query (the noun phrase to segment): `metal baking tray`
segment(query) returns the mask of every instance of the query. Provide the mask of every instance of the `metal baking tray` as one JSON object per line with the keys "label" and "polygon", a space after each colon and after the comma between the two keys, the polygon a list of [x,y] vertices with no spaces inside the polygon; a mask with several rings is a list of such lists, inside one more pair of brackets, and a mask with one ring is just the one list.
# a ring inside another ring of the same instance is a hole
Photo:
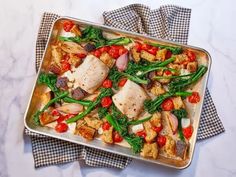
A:
{"label": "metal baking tray", "polygon": [[75,23],[82,27],[89,25],[99,28],[106,32],[133,38],[134,39],[143,40],[152,42],[156,42],[165,45],[176,46],[180,46],[184,49],[188,49],[194,51],[199,57],[201,61],[207,63],[208,67],[208,71],[201,80],[194,86],[194,90],[197,90],[200,94],[201,98],[204,98],[206,87],[210,69],[211,63],[211,58],[208,52],[204,49],[188,45],[185,45],[174,42],[156,38],[147,36],[110,27],[82,20],[69,17],[62,17],[57,20],[53,24],[51,29],[50,34],[42,60],[40,66],[39,71],[37,75],[30,98],[24,117],[25,125],[30,131],[44,135],[64,140],[70,142],[79,144],[98,149],[132,158],[149,162],[177,169],[183,169],[188,167],[193,159],[193,155],[197,137],[197,133],[199,125],[202,108],[204,99],[201,99],[200,103],[196,105],[194,109],[191,113],[193,122],[194,132],[190,140],[190,146],[187,159],[183,161],[168,158],[159,156],[157,160],[144,158],[137,154],[133,154],[130,148],[125,147],[117,145],[109,145],[104,143],[97,139],[95,139],[92,141],[88,141],[79,136],[68,132],[61,134],[56,132],[52,129],[47,127],[36,126],[33,122],[32,116],[41,100],[40,95],[45,92],[46,86],[37,85],[37,79],[41,71],[48,71],[48,67],[51,59],[50,55],[51,43],[53,43],[59,34],[63,20],[71,20]]}

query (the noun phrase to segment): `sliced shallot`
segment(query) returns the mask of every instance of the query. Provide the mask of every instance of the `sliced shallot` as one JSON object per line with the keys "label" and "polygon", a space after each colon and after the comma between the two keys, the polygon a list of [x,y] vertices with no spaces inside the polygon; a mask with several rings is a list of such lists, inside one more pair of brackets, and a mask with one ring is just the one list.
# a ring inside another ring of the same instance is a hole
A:
{"label": "sliced shallot", "polygon": [[116,66],[118,69],[118,70],[122,72],[123,71],[127,68],[128,60],[128,52],[124,54],[123,54],[119,57],[117,58],[116,62]]}

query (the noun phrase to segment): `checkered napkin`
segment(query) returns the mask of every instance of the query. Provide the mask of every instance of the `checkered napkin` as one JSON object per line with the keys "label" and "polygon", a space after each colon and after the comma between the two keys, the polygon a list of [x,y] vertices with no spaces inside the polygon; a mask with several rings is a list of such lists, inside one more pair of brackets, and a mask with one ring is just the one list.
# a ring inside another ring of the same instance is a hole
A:
{"label": "checkered napkin", "polygon": [[[190,16],[192,10],[176,6],[170,5],[161,6],[160,9],[152,10],[148,7],[140,4],[133,4],[116,10],[103,13],[104,21],[106,25],[126,30],[174,41],[185,44],[187,44]],[[33,154],[36,168],[39,167],[56,164],[69,162],[83,159],[87,165],[99,167],[114,167],[124,169],[133,159],[122,156],[84,146],[45,136],[34,133],[26,129],[25,133],[31,137]],[[215,107],[209,92],[207,89],[205,96],[203,111],[202,113],[198,135],[198,140],[208,138],[218,134],[224,132],[224,128],[219,118]],[[41,23],[36,46],[36,71],[38,68],[44,52],[47,40],[49,36],[50,29],[53,23],[59,16],[55,14],[48,13],[44,13]]]}

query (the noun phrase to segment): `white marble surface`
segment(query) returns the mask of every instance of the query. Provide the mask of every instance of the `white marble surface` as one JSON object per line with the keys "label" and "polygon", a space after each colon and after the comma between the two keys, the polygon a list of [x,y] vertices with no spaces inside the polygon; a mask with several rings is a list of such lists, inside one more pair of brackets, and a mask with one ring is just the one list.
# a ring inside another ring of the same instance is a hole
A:
{"label": "white marble surface", "polygon": [[[236,7],[236,0],[230,0],[191,0],[187,1],[181,0],[128,0],[115,0],[111,1],[103,0],[33,0],[0,0],[0,91],[0,176],[18,177],[29,176],[42,176],[46,177],[57,176],[83,176],[92,177],[107,176],[168,176],[186,176],[223,177],[236,176],[236,158],[235,154],[236,144],[236,120],[235,116],[236,104],[235,90],[236,86],[236,60],[235,56],[236,30],[235,17]],[[190,167],[182,171],[178,171],[134,160],[125,170],[110,169],[102,168],[92,168],[87,166],[81,162],[77,162],[56,166],[52,166],[35,170],[34,167],[29,139],[23,136],[23,116],[35,76],[34,51],[35,47],[36,35],[38,30],[41,14],[45,11],[54,12],[63,15],[71,16],[96,22],[102,23],[102,12],[106,10],[111,10],[135,2],[147,4],[154,9],[158,7],[162,4],[169,4],[171,3],[192,8],[192,16],[189,37],[189,44],[199,46],[209,51],[213,59],[213,63],[208,86],[219,113],[226,129],[225,133],[213,138],[197,143],[196,149],[193,161]]]}

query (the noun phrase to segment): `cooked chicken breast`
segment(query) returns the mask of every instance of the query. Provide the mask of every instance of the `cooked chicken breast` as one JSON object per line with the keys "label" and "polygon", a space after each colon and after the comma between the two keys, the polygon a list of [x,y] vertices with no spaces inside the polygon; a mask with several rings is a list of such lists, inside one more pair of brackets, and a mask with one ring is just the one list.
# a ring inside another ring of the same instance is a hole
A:
{"label": "cooked chicken breast", "polygon": [[74,88],[78,87],[78,86],[87,92],[91,94],[100,86],[107,76],[109,71],[109,68],[99,59],[94,56],[90,55],[88,55],[84,60],[84,62],[78,67],[74,73],[75,81]]}
{"label": "cooked chicken breast", "polygon": [[147,99],[147,95],[143,88],[137,84],[129,80],[128,80],[121,90],[112,97],[113,102],[118,109],[124,114],[131,119],[136,117],[140,114],[143,109],[143,104],[145,99],[146,100]]}

